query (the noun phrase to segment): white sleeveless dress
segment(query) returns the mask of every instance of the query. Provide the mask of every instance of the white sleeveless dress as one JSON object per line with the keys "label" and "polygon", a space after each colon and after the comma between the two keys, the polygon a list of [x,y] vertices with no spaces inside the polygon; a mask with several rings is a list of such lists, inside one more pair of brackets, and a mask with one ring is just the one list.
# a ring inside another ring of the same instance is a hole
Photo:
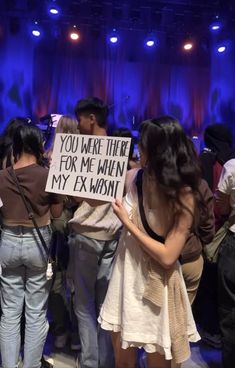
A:
{"label": "white sleeveless dress", "polygon": [[[158,307],[147,301],[143,297],[148,271],[147,267],[149,256],[145,253],[131,234],[124,228],[120,238],[115,259],[111,278],[105,300],[102,306],[98,320],[103,329],[121,333],[121,344],[122,348],[135,347],[142,348],[149,353],[158,352],[165,355],[165,359],[169,360],[173,358],[171,351],[171,340],[169,326],[168,303],[168,288],[166,284],[164,287],[164,302],[162,308]],[[178,262],[178,271],[181,276],[187,309],[187,326],[188,338],[190,342],[194,342],[199,341],[200,337],[196,329],[181,270],[180,264]],[[135,185],[132,185],[131,189],[124,199],[124,205],[128,212],[131,219],[133,206],[137,203],[137,195]],[[146,216],[154,231],[152,219],[155,217],[153,211],[147,211]]]}

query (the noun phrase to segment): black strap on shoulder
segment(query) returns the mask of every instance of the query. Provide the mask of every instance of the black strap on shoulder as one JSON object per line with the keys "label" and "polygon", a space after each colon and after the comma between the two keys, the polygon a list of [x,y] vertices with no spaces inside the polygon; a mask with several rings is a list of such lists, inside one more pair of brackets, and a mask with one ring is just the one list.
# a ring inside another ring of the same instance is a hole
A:
{"label": "black strap on shoulder", "polygon": [[47,256],[49,254],[49,250],[43,237],[38,226],[34,216],[33,210],[30,203],[26,200],[23,189],[20,185],[16,174],[14,168],[11,166],[8,170],[8,171],[10,175],[13,179],[17,187],[22,199],[26,209],[27,210],[29,219],[32,220],[34,226],[36,230],[43,247],[46,252]]}
{"label": "black strap on shoulder", "polygon": [[165,241],[165,239],[161,236],[154,232],[150,227],[147,221],[145,214],[143,202],[142,180],[143,174],[143,169],[142,169],[138,171],[136,181],[137,190],[138,198],[138,202],[140,215],[143,226],[146,232],[149,236],[155,240],[160,241],[158,242],[164,243]]}

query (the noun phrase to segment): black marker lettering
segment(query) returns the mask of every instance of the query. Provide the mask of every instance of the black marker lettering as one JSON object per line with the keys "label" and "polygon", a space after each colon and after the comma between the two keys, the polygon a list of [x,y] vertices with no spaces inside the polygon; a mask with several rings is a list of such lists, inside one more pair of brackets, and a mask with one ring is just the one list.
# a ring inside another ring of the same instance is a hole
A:
{"label": "black marker lettering", "polygon": [[73,190],[75,191],[79,191],[79,192],[83,190],[84,190],[84,192],[88,191],[86,189],[85,183],[87,179],[87,177],[79,176],[77,176],[76,179]]}
{"label": "black marker lettering", "polygon": [[60,171],[64,170],[72,172],[76,172],[76,168],[75,163],[77,161],[78,157],[76,156],[61,155],[60,162]]}
{"label": "black marker lettering", "polygon": [[63,173],[63,175],[59,174],[57,178],[55,174],[53,174],[52,179],[52,188],[53,190],[56,186],[56,189],[60,190],[64,190],[65,186],[67,181],[70,176],[70,175],[65,176]]}

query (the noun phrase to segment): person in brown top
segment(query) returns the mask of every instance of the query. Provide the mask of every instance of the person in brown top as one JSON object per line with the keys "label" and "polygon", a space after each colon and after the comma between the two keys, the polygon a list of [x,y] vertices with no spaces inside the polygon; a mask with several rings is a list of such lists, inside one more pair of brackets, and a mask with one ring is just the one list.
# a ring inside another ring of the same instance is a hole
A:
{"label": "person in brown top", "polygon": [[0,137],[0,169],[6,168],[7,167],[13,164],[12,143],[14,133],[23,125],[28,125],[31,120],[28,118],[20,117],[16,117],[11,119],[5,128]]}
{"label": "person in brown top", "polygon": [[[0,171],[0,194],[3,204],[1,208],[2,224],[2,233],[0,245],[0,260],[2,268],[1,285],[1,299],[2,315],[0,325],[0,343],[3,367],[16,367],[18,362],[20,349],[20,322],[23,310],[23,306],[25,303],[25,321],[24,368],[40,368],[42,352],[48,329],[48,323],[46,317],[46,309],[50,283],[46,277],[47,255],[32,224],[17,187],[11,175],[11,167]],[[50,223],[50,211],[54,217],[60,216],[62,209],[61,197],[45,192],[48,170],[40,165],[43,153],[43,139],[40,130],[32,125],[24,125],[19,128],[13,137],[13,154],[15,161],[13,168],[28,203],[30,203],[42,235],[49,248],[51,236]]]}
{"label": "person in brown top", "polygon": [[210,243],[212,240],[215,232],[214,217],[214,204],[213,195],[206,181],[202,179],[199,185],[199,191],[207,207],[207,216],[201,216],[199,220],[197,231],[192,231],[189,235],[180,257],[180,261],[182,266],[182,270],[190,303],[193,304],[195,299],[201,278],[204,264],[202,253],[204,245]]}

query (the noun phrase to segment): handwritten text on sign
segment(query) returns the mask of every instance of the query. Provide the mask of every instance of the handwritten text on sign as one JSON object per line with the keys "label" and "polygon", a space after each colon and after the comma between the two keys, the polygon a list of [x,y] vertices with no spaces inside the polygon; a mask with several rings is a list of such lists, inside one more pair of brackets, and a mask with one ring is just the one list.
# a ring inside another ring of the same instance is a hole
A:
{"label": "handwritten text on sign", "polygon": [[87,198],[111,201],[115,198],[122,198],[128,160],[131,138],[116,137],[96,136],[69,134],[56,134],[51,164],[46,187],[46,191]]}

